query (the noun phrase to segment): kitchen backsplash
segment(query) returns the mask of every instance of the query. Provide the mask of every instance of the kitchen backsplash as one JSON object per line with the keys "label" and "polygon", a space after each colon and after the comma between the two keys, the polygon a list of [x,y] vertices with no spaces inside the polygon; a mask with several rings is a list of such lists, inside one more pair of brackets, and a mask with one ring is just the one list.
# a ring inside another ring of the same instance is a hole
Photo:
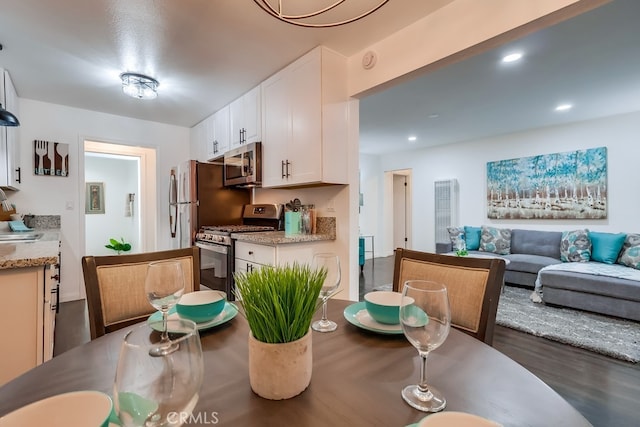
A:
{"label": "kitchen backsplash", "polygon": [[60,215],[24,215],[23,220],[26,226],[30,228],[41,229],[60,229]]}
{"label": "kitchen backsplash", "polygon": [[336,232],[336,217],[316,217],[316,234],[326,234],[331,235],[335,240]]}

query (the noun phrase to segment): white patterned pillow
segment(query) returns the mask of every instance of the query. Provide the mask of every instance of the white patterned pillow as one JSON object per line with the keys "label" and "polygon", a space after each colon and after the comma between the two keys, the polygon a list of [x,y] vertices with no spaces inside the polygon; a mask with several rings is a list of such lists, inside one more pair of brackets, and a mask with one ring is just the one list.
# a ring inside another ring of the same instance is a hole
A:
{"label": "white patterned pillow", "polygon": [[585,229],[583,230],[564,231],[562,234],[560,250],[560,257],[562,262],[586,262],[590,261],[592,245],[589,236],[589,231]]}
{"label": "white patterned pillow", "polygon": [[459,250],[466,249],[465,236],[465,231],[464,227],[447,227],[447,231],[448,231],[453,250]]}
{"label": "white patterned pillow", "polygon": [[620,264],[637,269],[640,269],[640,234],[628,234],[626,238],[618,259],[616,263]]}
{"label": "white patterned pillow", "polygon": [[511,238],[511,229],[503,229],[487,226],[482,226],[479,250],[482,251],[495,253],[501,255],[506,255],[510,254]]}

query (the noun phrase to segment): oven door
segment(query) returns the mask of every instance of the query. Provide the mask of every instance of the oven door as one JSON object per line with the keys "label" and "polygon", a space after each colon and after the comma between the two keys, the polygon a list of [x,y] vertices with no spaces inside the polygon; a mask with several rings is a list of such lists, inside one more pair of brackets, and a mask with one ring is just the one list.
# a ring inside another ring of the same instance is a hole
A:
{"label": "oven door", "polygon": [[199,242],[195,243],[200,250],[200,279],[201,289],[207,290],[204,287],[211,289],[224,291],[227,295],[227,300],[234,300],[233,289],[233,261],[234,259],[232,246],[223,245],[207,242]]}

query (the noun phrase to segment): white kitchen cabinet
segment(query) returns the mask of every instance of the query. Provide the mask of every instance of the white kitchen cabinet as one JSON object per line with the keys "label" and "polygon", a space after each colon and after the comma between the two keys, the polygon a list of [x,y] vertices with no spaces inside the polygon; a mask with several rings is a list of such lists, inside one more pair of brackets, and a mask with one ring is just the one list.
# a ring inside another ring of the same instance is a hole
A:
{"label": "white kitchen cabinet", "polygon": [[50,359],[53,354],[53,339],[55,323],[55,309],[52,305],[52,288],[56,285],[55,266],[38,266],[0,270],[0,292],[2,296],[0,300],[0,333],[6,349],[12,350],[0,352],[0,385],[5,383],[25,372]]}
{"label": "white kitchen cabinet", "polygon": [[263,137],[263,187],[288,187],[305,185],[348,184],[348,93],[346,85],[346,58],[324,47],[318,47],[262,83]]}
{"label": "white kitchen cabinet", "polygon": [[234,101],[229,105],[230,125],[230,149],[236,148],[243,144],[254,142],[261,141],[262,132],[261,101],[261,87],[257,86],[241,97]]}
{"label": "white kitchen cabinet", "polygon": [[200,161],[205,161],[208,159],[207,148],[207,118],[190,129],[190,140],[191,154],[190,158]]}
{"label": "white kitchen cabinet", "polygon": [[[21,181],[21,172],[18,135],[19,127],[8,127],[0,126],[0,187],[6,187],[15,190],[19,190]],[[18,97],[8,72],[0,68],[0,102],[5,109],[15,115],[19,118],[18,105]]]}
{"label": "white kitchen cabinet", "polygon": [[230,107],[227,105],[213,115],[209,123],[209,131],[207,143],[208,160],[212,160],[221,156],[229,149],[230,143]]}
{"label": "white kitchen cabinet", "polygon": [[244,272],[253,270],[268,266],[291,264],[295,262],[302,263],[310,263],[315,253],[326,252],[331,251],[334,241],[319,241],[299,243],[291,243],[272,245],[238,241],[235,244],[235,272]]}

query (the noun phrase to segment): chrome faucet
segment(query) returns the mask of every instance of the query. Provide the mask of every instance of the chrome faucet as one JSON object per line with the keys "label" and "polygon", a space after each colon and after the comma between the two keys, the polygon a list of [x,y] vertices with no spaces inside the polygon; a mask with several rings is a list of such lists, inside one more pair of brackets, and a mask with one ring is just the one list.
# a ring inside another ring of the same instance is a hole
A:
{"label": "chrome faucet", "polygon": [[5,192],[0,187],[0,202],[2,206],[2,210],[5,211],[9,211],[13,208],[9,202]]}

